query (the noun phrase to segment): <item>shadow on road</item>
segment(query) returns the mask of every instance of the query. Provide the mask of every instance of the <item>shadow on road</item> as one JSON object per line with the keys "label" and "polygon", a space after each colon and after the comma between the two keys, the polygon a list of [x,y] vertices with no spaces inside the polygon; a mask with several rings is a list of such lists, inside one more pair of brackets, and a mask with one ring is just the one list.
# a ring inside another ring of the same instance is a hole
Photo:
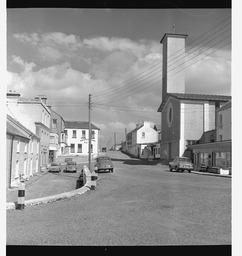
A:
{"label": "shadow on road", "polygon": [[123,162],[123,164],[132,165],[156,165],[160,162],[158,161],[147,160],[139,159],[125,159],[119,158],[121,159],[116,158],[112,158],[110,159],[114,162],[120,161],[118,162]]}

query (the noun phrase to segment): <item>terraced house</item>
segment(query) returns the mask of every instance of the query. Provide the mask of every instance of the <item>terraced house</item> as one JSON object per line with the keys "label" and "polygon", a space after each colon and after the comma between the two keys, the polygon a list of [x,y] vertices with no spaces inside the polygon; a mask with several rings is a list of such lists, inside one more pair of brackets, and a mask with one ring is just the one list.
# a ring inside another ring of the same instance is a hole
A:
{"label": "terraced house", "polygon": [[33,98],[21,98],[19,93],[13,92],[11,91],[7,93],[7,113],[16,120],[29,129],[32,133],[36,135],[40,138],[39,157],[39,165],[41,170],[46,170],[47,165],[49,162],[49,150],[50,132],[50,128],[51,112],[47,105],[47,98],[42,96],[41,98],[40,96]]}
{"label": "terraced house", "polygon": [[20,180],[20,175],[24,179],[28,179],[32,176],[39,171],[39,154],[40,138],[33,133],[19,122],[7,114],[6,139],[7,146],[6,173],[6,184],[7,188],[11,188],[18,187]]}

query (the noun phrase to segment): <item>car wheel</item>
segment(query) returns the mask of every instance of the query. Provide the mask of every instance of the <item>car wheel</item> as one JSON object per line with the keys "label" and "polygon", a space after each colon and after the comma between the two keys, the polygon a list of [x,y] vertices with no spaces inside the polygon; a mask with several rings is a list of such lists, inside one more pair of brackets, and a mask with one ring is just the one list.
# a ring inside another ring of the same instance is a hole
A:
{"label": "car wheel", "polygon": [[179,170],[179,169],[176,165],[175,169],[177,173]]}
{"label": "car wheel", "polygon": [[189,173],[191,173],[191,170],[188,170]]}
{"label": "car wheel", "polygon": [[172,168],[170,167],[169,166],[169,171],[172,172]]}

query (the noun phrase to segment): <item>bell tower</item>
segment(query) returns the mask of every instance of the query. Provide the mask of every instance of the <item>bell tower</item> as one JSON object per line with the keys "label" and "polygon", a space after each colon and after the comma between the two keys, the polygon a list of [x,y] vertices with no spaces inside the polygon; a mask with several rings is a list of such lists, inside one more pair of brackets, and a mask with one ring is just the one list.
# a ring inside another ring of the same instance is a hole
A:
{"label": "bell tower", "polygon": [[187,36],[186,34],[182,34],[166,33],[163,37],[160,42],[163,46],[163,56],[162,79],[162,99],[164,99],[167,93],[185,93],[185,70],[184,72],[185,64],[185,40]]}

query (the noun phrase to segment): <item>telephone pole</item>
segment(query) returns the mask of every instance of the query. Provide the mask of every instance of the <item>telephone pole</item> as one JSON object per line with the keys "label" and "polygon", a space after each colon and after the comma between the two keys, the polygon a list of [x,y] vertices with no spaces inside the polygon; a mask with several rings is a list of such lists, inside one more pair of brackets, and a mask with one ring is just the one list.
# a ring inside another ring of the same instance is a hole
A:
{"label": "telephone pole", "polygon": [[116,151],[116,132],[114,132],[114,151]]}
{"label": "telephone pole", "polygon": [[89,147],[88,147],[89,149],[88,154],[89,152],[88,159],[88,165],[90,172],[91,170],[91,145],[92,137],[91,139],[92,134],[91,119],[91,94],[89,94],[88,110],[89,126]]}

